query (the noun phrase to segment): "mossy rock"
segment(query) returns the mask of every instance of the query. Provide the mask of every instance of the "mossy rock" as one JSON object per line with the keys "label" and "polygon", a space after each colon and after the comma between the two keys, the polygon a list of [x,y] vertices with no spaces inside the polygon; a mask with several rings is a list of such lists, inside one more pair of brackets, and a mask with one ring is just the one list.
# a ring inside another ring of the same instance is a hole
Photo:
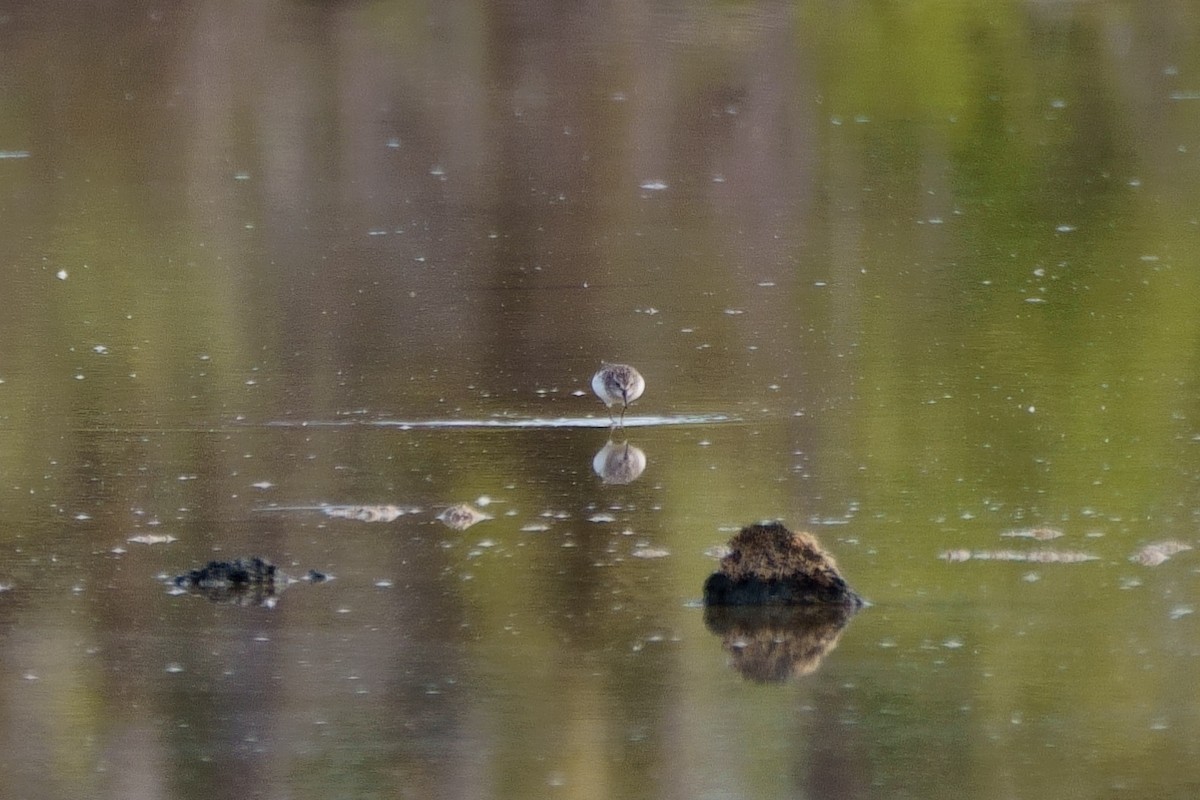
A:
{"label": "mossy rock", "polygon": [[729,542],[730,551],[720,562],[719,570],[707,579],[704,586],[704,602],[708,605],[798,605],[830,604],[859,608],[863,602],[842,577],[832,556],[823,549],[815,537],[805,532],[793,532],[777,522],[755,524],[744,528]]}

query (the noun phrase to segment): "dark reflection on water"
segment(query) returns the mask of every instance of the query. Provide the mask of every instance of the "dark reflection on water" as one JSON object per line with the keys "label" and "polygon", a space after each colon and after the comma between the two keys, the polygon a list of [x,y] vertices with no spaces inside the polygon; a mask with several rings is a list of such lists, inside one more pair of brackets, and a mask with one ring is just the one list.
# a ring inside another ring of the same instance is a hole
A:
{"label": "dark reflection on water", "polygon": [[706,606],[704,614],[705,623],[709,630],[721,637],[722,645],[731,657],[731,666],[748,679],[760,682],[775,682],[811,674],[817,670],[828,653],[833,650],[856,609],[823,605],[819,606]]}
{"label": "dark reflection on water", "polygon": [[[1189,697],[1200,649],[1194,593],[1199,456],[1200,222],[1199,26],[1188,3],[792,4],[309,3],[8,3],[0,12],[0,771],[13,797],[546,797],[1192,797],[1200,716]],[[875,607],[846,627],[811,628],[788,645],[791,622],[714,621],[695,605],[715,547],[748,521],[777,518],[816,530]],[[166,595],[162,580],[211,561],[255,554],[296,575],[314,568],[338,580],[289,589],[271,609]],[[588,382],[602,360],[636,364],[648,386],[618,436]],[[1004,532],[1055,529],[1053,551],[1090,560],[1033,558]],[[830,646],[803,680],[745,681],[729,659],[761,677],[804,672]],[[464,503],[485,518],[448,526]]]}

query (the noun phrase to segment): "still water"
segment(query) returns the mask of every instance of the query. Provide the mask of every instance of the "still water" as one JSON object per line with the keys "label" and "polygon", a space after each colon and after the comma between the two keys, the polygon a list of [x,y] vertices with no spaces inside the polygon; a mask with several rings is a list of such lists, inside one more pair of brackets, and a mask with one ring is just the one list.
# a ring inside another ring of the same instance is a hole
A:
{"label": "still water", "polygon": [[[531,798],[1194,798],[1200,790],[1200,550],[1200,226],[1200,8],[1189,2],[738,3],[196,2],[0,3],[0,785],[6,798]],[[774,517],[818,534],[869,607],[794,660],[782,633],[757,640],[697,603],[719,547],[743,524]],[[261,556],[297,578],[315,569],[333,580],[295,582],[260,606],[174,592],[167,579],[216,559]],[[611,443],[607,413],[588,385],[602,359],[636,364],[648,387]]]}

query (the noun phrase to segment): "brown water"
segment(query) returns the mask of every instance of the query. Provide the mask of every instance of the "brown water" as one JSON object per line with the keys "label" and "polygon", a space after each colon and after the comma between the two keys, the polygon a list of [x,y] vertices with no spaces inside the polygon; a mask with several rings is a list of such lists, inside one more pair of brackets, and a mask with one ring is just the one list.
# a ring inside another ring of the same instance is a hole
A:
{"label": "brown water", "polygon": [[[1200,10],[1192,3],[674,3],[630,4],[269,2],[0,3],[0,783],[5,797],[533,798],[1194,798],[1200,789],[1198,551],[1141,548],[1160,541],[1196,546],[1200,489]],[[871,605],[802,660],[756,661],[753,638],[708,619],[697,601],[716,548],[744,524],[766,517],[815,531]],[[262,555],[296,577],[316,568],[333,581],[289,586],[264,608],[170,593],[163,579],[217,558]],[[646,465],[605,480],[593,467],[609,423],[588,382],[602,358],[636,364],[649,384],[624,430]],[[489,517],[460,532],[436,517],[464,501]],[[1063,533],[1046,541],[1001,535],[1038,529]]]}

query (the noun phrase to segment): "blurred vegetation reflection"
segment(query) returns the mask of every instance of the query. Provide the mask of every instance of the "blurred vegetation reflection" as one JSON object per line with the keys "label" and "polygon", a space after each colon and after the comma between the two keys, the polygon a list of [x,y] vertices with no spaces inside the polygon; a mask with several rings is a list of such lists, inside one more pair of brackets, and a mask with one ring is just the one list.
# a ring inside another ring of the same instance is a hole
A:
{"label": "blurred vegetation reflection", "polygon": [[[49,797],[274,793],[454,797],[742,795],[872,797],[1191,796],[1200,716],[1187,697],[1200,647],[1191,598],[1200,458],[1200,196],[1200,8],[1189,2],[775,2],[600,4],[441,2],[70,3],[0,4],[0,644],[0,765],[15,795]],[[748,521],[771,518],[817,528],[876,609],[828,632],[822,669],[782,683],[741,682],[695,603],[715,546]],[[265,609],[179,602],[160,583],[219,552],[332,571],[338,580]],[[721,423],[636,427],[637,447],[586,428],[414,429],[369,422],[603,417],[588,382],[601,361],[629,361],[647,376],[638,415],[726,414]],[[938,556],[1009,551],[1006,530],[1053,525],[1079,563]],[[377,523],[311,511],[324,507],[416,509]],[[437,518],[465,505],[481,518],[460,529]]]}

